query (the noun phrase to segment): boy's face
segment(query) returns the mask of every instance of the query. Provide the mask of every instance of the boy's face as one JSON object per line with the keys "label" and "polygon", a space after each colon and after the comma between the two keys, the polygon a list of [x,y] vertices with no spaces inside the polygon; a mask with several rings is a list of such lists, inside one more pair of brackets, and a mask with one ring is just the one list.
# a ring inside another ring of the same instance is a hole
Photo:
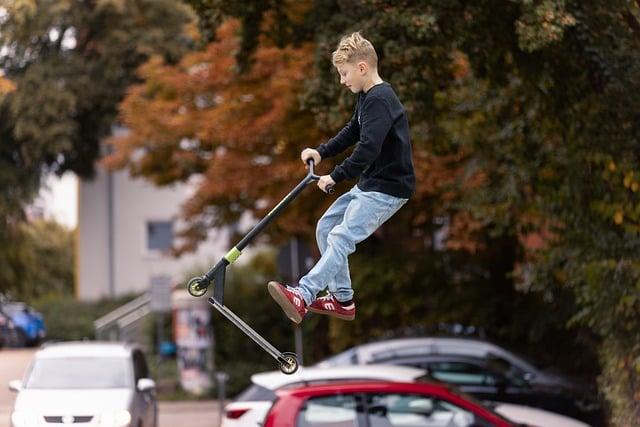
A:
{"label": "boy's face", "polygon": [[363,90],[368,67],[364,61],[356,64],[346,63],[336,66],[338,72],[340,77],[340,83],[344,85],[354,93],[357,93]]}

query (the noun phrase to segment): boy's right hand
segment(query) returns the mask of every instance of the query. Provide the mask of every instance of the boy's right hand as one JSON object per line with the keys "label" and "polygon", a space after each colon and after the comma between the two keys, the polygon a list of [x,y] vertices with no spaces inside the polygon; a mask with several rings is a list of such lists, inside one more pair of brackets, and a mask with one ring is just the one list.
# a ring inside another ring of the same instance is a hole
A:
{"label": "boy's right hand", "polygon": [[309,159],[312,159],[317,166],[320,163],[322,159],[320,154],[317,150],[309,148],[305,148],[301,153],[301,158],[306,167]]}

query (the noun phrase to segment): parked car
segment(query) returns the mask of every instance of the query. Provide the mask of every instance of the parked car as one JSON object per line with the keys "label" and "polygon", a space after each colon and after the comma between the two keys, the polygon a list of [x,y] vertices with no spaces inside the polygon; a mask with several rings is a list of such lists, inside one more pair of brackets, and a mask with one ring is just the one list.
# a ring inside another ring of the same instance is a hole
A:
{"label": "parked car", "polygon": [[11,337],[13,328],[13,324],[11,320],[8,316],[1,312],[0,313],[0,348],[6,347],[11,345]]}
{"label": "parked car", "polygon": [[20,427],[79,423],[116,427],[157,427],[157,406],[154,381],[149,378],[149,371],[143,352],[134,346],[121,343],[70,342],[46,345],[36,352],[23,380],[14,380],[9,383],[9,388],[18,393],[11,417],[11,427]]}
{"label": "parked car", "polygon": [[368,365],[369,366],[350,366],[331,368],[313,368],[301,367],[294,375],[284,375],[279,371],[268,372],[255,374],[251,377],[252,384],[239,395],[234,402],[229,403],[225,408],[221,427],[261,427],[266,415],[276,398],[276,390],[298,384],[315,384],[320,383],[325,384],[329,382],[341,380],[369,380],[412,381],[422,377],[427,373],[423,370],[409,367]]}
{"label": "parked car", "polygon": [[[356,365],[348,366],[321,368],[301,368],[295,375],[287,376],[278,371],[255,374],[251,378],[253,383],[238,396],[236,400],[225,407],[222,427],[262,427],[266,416],[277,397],[277,390],[303,385],[324,384],[331,384],[343,381],[388,381],[411,382],[422,381],[426,376],[426,371],[414,368],[388,365]],[[517,405],[488,402],[483,402],[484,406],[514,422],[544,427],[590,427],[585,424],[560,415],[537,409]]]}
{"label": "parked car", "polygon": [[277,399],[269,411],[265,420],[264,427],[294,426],[299,427],[512,427],[516,425],[467,397],[456,394],[446,385],[433,383],[414,383],[382,381],[355,382],[343,381],[320,385],[305,385],[294,388],[282,389],[277,392]]}
{"label": "parked car", "polygon": [[1,304],[1,311],[11,318],[16,331],[16,346],[34,346],[41,342],[46,337],[46,331],[42,315],[31,307],[22,302],[10,302]]}
{"label": "parked car", "polygon": [[544,409],[584,421],[595,426],[604,425],[604,416],[599,402],[587,388],[564,377],[544,370],[523,358],[490,342],[468,338],[423,337],[397,339],[375,342],[357,346],[323,361],[315,366],[334,366],[371,363],[410,366],[425,369],[433,379],[456,385],[461,391],[471,394],[480,399],[530,406]]}

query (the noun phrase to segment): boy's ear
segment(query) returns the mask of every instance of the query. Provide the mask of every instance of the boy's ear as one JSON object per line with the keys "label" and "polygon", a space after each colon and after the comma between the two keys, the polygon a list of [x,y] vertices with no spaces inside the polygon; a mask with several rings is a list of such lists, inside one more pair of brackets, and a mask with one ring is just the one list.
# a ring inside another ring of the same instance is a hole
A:
{"label": "boy's ear", "polygon": [[358,70],[362,73],[364,73],[368,71],[369,67],[368,64],[364,61],[362,61],[357,64],[357,66]]}

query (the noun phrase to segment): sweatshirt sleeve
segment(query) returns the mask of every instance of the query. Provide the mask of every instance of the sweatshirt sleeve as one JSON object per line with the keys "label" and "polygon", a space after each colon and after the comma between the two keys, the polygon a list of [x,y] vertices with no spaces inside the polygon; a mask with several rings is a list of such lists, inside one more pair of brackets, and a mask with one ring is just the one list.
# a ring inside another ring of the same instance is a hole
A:
{"label": "sweatshirt sleeve", "polygon": [[353,179],[359,177],[366,168],[374,162],[379,155],[384,141],[393,124],[391,116],[384,100],[377,97],[366,98],[363,104],[361,111],[361,122],[360,141],[350,156],[340,165],[336,167],[330,176],[336,183],[346,179]]}
{"label": "sweatshirt sleeve", "polygon": [[357,142],[360,136],[360,127],[357,119],[358,105],[356,105],[355,112],[350,120],[338,134],[327,142],[321,145],[316,149],[323,159],[335,156],[343,151]]}

